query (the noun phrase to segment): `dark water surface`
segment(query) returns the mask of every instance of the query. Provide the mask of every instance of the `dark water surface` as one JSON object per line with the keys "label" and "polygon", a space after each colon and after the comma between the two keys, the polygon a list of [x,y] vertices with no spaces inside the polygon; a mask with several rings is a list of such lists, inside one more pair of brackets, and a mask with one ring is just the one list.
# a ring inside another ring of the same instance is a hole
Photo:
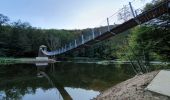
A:
{"label": "dark water surface", "polygon": [[131,69],[130,65],[126,64],[120,64],[122,65],[114,64],[107,65],[91,64],[86,64],[66,63],[57,63],[53,64],[50,64],[46,66],[37,66],[34,64],[26,64],[4,65],[0,65],[0,100],[71,100],[69,99],[78,100],[89,100],[95,97],[102,91],[114,85],[127,79],[132,77],[134,74],[133,70]]}

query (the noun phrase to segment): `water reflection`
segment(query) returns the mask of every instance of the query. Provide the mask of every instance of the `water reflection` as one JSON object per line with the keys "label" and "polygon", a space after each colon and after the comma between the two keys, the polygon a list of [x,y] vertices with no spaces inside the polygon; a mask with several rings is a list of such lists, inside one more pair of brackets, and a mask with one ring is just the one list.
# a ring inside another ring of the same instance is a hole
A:
{"label": "water reflection", "polygon": [[61,95],[62,96],[64,100],[72,100],[71,96],[70,96],[64,88],[65,87],[60,86],[57,82],[57,81],[52,80],[52,75],[50,79],[50,74],[49,76],[44,72],[40,71],[39,73],[43,75],[48,81],[52,86],[54,88],[59,91],[56,92],[59,94],[59,100],[61,99],[60,96]]}
{"label": "water reflection", "polygon": [[42,64],[44,65],[38,64],[38,66],[27,64],[5,65],[0,65],[0,99],[9,100],[9,99],[20,100],[58,100],[88,100],[93,98],[99,94],[99,92],[100,92],[124,80],[133,76],[133,72],[131,68],[127,64],[123,65],[106,65],[108,66],[93,64],[86,64],[64,63],[57,63],[55,64],[48,64],[50,65]]}

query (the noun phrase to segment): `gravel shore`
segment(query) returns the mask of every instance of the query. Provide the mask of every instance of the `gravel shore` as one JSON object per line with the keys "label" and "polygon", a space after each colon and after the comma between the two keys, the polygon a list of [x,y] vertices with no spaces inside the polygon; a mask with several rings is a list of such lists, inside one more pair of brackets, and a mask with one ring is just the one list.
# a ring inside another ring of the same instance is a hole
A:
{"label": "gravel shore", "polygon": [[147,86],[157,74],[160,71],[155,71],[153,72],[141,75],[136,75],[136,76],[121,83],[114,86],[103,92],[94,99],[96,100],[170,100],[170,98],[166,96],[165,96],[155,93],[145,90],[145,89]]}

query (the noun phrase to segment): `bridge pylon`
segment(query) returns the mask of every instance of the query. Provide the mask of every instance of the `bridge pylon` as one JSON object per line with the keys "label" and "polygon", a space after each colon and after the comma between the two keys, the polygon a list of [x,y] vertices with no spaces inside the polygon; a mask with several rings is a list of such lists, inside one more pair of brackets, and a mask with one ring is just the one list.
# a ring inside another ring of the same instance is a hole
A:
{"label": "bridge pylon", "polygon": [[43,53],[43,51],[47,51],[47,46],[43,45],[42,44],[39,48],[38,57],[36,57],[37,62],[48,62],[49,61],[48,56]]}
{"label": "bridge pylon", "polygon": [[47,46],[43,45],[42,44],[39,48],[38,57],[47,57],[47,55],[46,55],[41,51],[47,51]]}

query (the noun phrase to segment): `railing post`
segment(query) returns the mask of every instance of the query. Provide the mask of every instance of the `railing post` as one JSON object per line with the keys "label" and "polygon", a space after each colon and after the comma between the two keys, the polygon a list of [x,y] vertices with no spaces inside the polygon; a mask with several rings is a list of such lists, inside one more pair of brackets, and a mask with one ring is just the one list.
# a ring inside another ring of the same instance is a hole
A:
{"label": "railing post", "polygon": [[134,18],[136,17],[132,6],[131,2],[129,2],[129,7],[130,5],[131,12]]}
{"label": "railing post", "polygon": [[107,19],[108,31],[110,31],[109,19],[108,17]]}
{"label": "railing post", "polygon": [[75,47],[77,47],[77,42],[75,38]]}
{"label": "railing post", "polygon": [[100,30],[99,34],[101,35],[102,34]]}
{"label": "railing post", "polygon": [[102,26],[100,26],[99,31],[100,36],[102,34],[101,29]]}
{"label": "railing post", "polygon": [[135,12],[135,16],[139,15],[138,14],[136,9]]}
{"label": "railing post", "polygon": [[92,29],[92,34],[93,40],[95,38],[94,29]]}
{"label": "railing post", "polygon": [[82,40],[82,44],[84,44],[84,38],[83,33],[81,36]]}

